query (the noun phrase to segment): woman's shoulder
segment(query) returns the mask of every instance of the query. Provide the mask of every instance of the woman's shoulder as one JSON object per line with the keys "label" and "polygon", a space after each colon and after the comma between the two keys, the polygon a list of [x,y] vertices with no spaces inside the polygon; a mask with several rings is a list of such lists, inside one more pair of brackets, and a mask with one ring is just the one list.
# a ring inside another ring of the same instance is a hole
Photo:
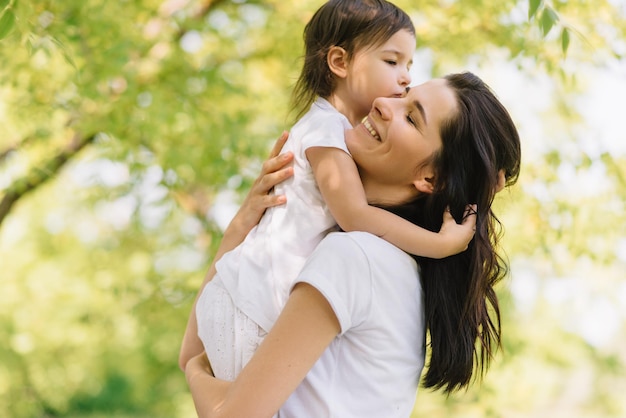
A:
{"label": "woman's shoulder", "polygon": [[360,231],[353,231],[351,232],[334,232],[330,233],[321,241],[316,250],[318,252],[322,252],[321,257],[337,259],[341,262],[355,265],[354,260],[359,260],[363,263],[358,263],[361,267],[371,270],[375,265],[377,270],[387,270],[391,271],[405,268],[413,271],[416,267],[416,263],[413,257],[387,241],[371,233]]}

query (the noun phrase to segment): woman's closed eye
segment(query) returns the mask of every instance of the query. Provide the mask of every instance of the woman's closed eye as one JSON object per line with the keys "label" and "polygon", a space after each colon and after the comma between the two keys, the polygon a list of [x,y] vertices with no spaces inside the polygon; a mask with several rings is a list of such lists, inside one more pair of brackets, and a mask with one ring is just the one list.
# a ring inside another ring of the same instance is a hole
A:
{"label": "woman's closed eye", "polygon": [[393,66],[397,65],[397,61],[393,60],[385,60],[386,63]]}

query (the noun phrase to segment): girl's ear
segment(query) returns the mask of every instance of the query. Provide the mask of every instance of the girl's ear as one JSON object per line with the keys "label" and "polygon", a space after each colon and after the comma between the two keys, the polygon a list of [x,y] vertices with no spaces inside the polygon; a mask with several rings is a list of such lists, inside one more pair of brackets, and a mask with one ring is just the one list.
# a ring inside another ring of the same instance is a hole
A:
{"label": "girl's ear", "polygon": [[334,46],[329,49],[327,56],[327,64],[331,72],[336,76],[344,79],[347,75],[348,61],[348,54],[342,47]]}

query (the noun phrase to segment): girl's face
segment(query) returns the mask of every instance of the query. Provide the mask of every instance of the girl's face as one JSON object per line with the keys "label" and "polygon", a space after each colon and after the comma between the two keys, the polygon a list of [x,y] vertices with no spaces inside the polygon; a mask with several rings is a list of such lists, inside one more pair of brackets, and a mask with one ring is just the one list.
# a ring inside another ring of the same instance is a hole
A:
{"label": "girl's face", "polygon": [[456,95],[444,79],[435,79],[410,89],[404,98],[379,98],[375,100],[368,116],[356,127],[346,132],[346,144],[358,167],[369,200],[384,203],[401,203],[421,192],[427,193],[432,191],[435,174],[431,162],[432,158],[442,145],[440,129],[442,123],[454,115],[457,108]]}
{"label": "girl's face", "polygon": [[415,37],[408,30],[401,30],[380,46],[362,48],[349,60],[347,68],[346,87],[348,95],[352,100],[351,106],[359,120],[368,113],[374,100],[379,97],[400,97],[404,95],[406,87],[410,84],[409,70],[412,64],[412,60],[416,45]]}

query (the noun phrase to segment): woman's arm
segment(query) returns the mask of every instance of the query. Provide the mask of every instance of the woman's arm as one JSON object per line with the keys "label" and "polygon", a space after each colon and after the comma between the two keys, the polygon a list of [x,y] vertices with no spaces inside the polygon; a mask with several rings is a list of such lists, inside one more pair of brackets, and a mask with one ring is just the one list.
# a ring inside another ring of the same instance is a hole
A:
{"label": "woman's arm", "polygon": [[284,167],[291,162],[293,158],[292,152],[278,155],[289,135],[285,131],[276,142],[268,158],[264,163],[260,174],[253,184],[237,213],[226,229],[219,247],[197,295],[191,310],[179,354],[179,366],[183,371],[189,359],[203,352],[203,346],[197,334],[197,323],[195,313],[195,307],[197,299],[206,283],[212,279],[215,274],[215,264],[223,254],[233,249],[242,242],[246,235],[259,221],[265,210],[269,207],[285,204],[285,196],[269,195],[269,191],[276,185],[293,175],[293,167]]}
{"label": "woman's arm", "polygon": [[350,156],[342,150],[329,147],[311,147],[305,152],[312,168],[320,191],[338,225],[345,231],[362,231],[369,232],[382,238],[409,253],[432,258],[443,258],[465,251],[474,234],[475,216],[465,216],[462,224],[458,224],[448,212],[444,215],[442,228],[439,233],[431,232],[387,211],[368,204],[356,165]]}
{"label": "woman's arm", "polygon": [[340,331],[340,325],[330,305],[318,290],[306,283],[297,283],[291,293],[287,303],[277,321],[252,358],[234,382],[221,381],[213,377],[204,353],[190,360],[185,371],[196,409],[199,417],[272,417],[300,383],[326,348]]}

